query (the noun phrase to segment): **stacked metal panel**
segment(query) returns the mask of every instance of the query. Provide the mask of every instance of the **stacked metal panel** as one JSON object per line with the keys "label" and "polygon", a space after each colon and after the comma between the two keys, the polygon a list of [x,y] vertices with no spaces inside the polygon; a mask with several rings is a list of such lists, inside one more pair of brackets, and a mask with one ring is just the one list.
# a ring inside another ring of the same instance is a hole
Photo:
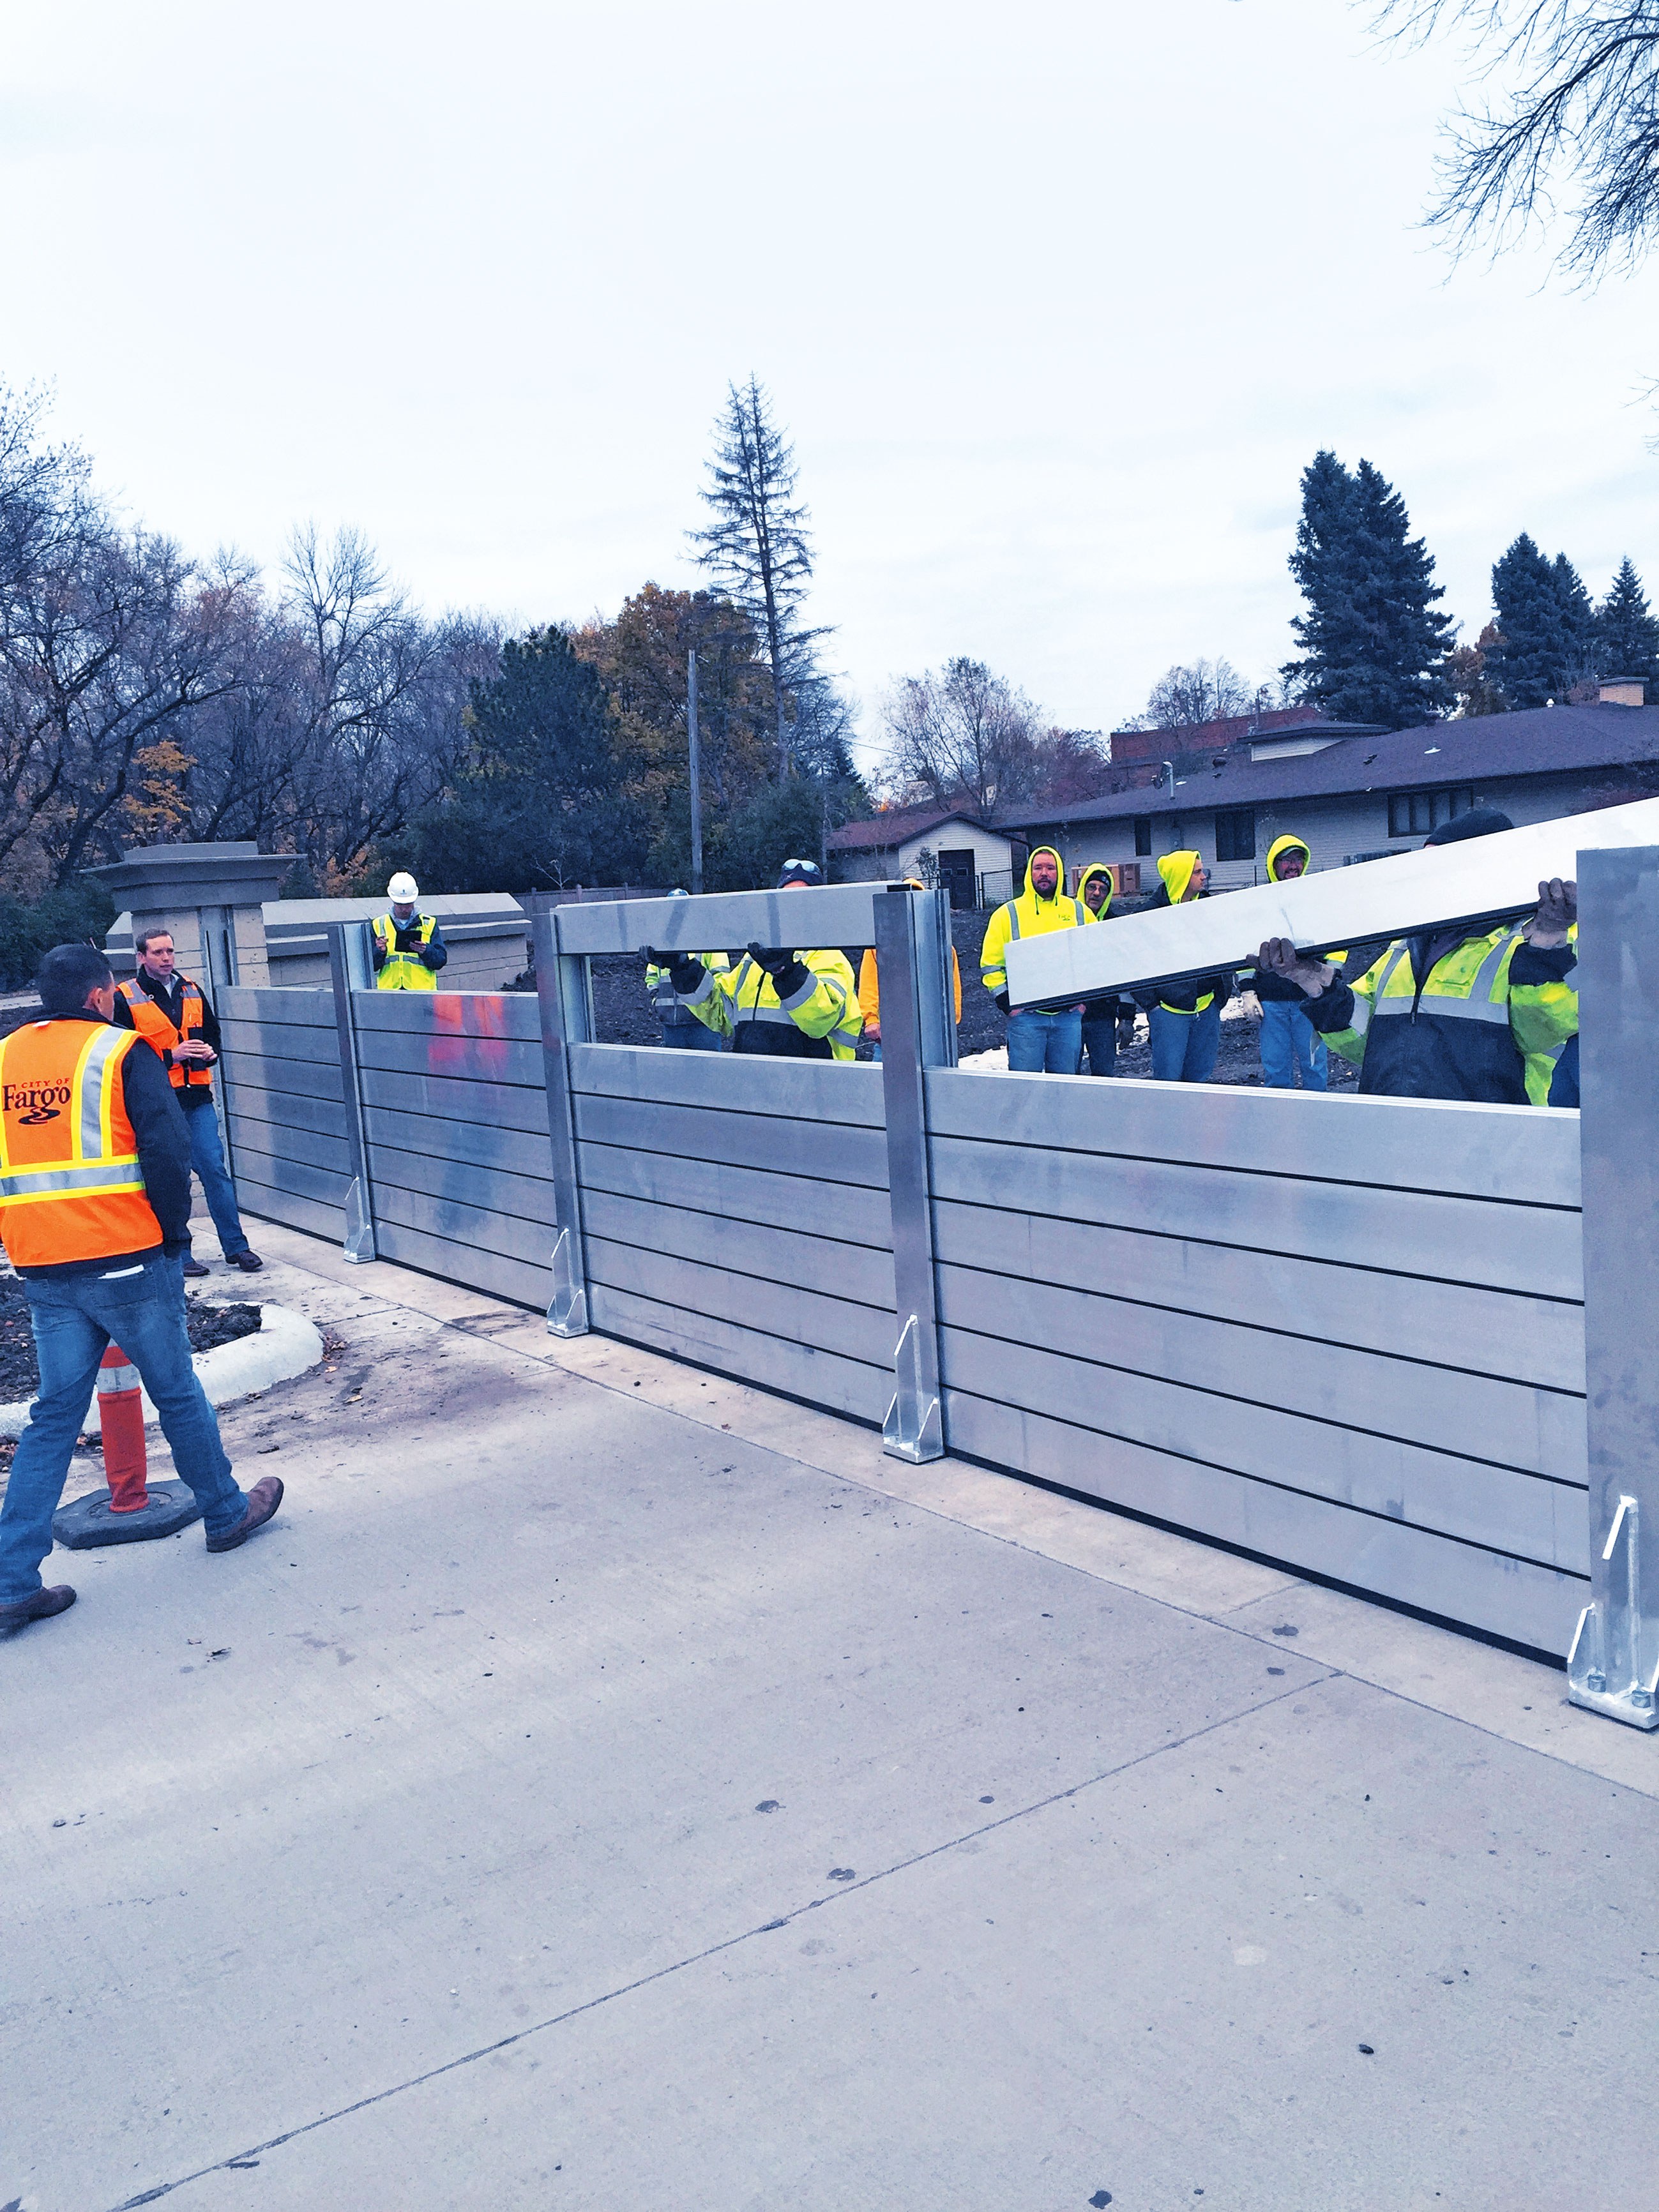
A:
{"label": "stacked metal panel", "polygon": [[1083,1079],[998,1079],[942,1070],[928,1076],[946,1434],[949,1447],[1522,1642],[1562,1650],[1587,1591],[1586,1459],[1577,1117],[1529,1109]]}
{"label": "stacked metal panel", "polygon": [[872,1066],[608,1046],[572,1045],[570,1060],[591,1318],[596,1327],[868,1420],[881,1421],[894,1393],[894,1293],[881,1071]]}
{"label": "stacked metal panel", "polygon": [[493,1295],[545,1307],[554,1210],[546,1098],[536,1000],[523,994],[355,991],[352,1006],[375,1242],[379,1255]]}
{"label": "stacked metal panel", "polygon": [[222,992],[218,1007],[223,1041],[223,1085],[234,1171],[244,1211],[335,1239],[342,1235],[351,1173],[334,1000],[331,991],[235,987]]}

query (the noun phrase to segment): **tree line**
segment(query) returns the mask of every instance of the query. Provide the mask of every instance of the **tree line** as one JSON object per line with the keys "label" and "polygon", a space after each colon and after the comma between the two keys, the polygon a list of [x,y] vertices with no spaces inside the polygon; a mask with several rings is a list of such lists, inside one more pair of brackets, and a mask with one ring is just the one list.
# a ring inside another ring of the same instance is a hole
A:
{"label": "tree line", "polygon": [[822,630],[804,619],[813,550],[790,449],[753,379],[728,393],[705,495],[712,520],[692,538],[709,588],[673,592],[648,582],[612,620],[541,626],[515,638],[487,613],[424,614],[395,586],[363,537],[296,530],[274,578],[231,552],[198,560],[162,533],[130,523],[97,488],[85,453],[46,437],[43,396],[0,388],[0,896],[34,900],[136,844],[245,838],[299,855],[289,890],[331,894],[378,882],[393,865],[413,865],[430,890],[558,888],[592,881],[684,881],[690,872],[686,654],[698,649],[701,696],[706,883],[733,889],[765,880],[789,852],[820,852],[828,830],[869,804],[849,751],[851,706],[821,662]]}

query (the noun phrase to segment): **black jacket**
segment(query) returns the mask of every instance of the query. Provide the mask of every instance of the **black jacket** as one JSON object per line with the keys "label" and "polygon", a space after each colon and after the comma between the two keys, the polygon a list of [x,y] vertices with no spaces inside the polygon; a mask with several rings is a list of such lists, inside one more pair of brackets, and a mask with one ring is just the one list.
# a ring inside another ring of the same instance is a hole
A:
{"label": "black jacket", "polygon": [[[146,1194],[162,1232],[162,1249],[174,1255],[185,1249],[190,1239],[190,1133],[172,1083],[156,1051],[142,1040],[125,1055],[121,1068],[124,1103],[135,1133]],[[101,1273],[144,1259],[146,1253],[138,1252],[20,1270],[26,1276],[52,1277]],[[85,1014],[71,1018],[82,1021],[97,1018]]]}

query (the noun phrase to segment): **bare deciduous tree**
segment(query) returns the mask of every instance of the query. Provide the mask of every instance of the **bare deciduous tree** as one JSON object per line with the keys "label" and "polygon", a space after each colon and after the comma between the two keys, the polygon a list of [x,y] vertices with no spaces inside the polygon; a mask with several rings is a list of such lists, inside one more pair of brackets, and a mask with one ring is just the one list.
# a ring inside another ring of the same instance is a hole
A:
{"label": "bare deciduous tree", "polygon": [[1186,727],[1251,712],[1258,704],[1258,693],[1223,656],[1212,659],[1200,658],[1189,665],[1172,665],[1151,688],[1144,713],[1124,726],[1145,729]]}
{"label": "bare deciduous tree", "polygon": [[886,776],[890,788],[922,793],[938,805],[964,805],[982,816],[1033,795],[1038,785],[1040,750],[1046,726],[1040,710],[1017,689],[984,664],[959,655],[940,672],[900,679],[890,690],[882,709],[887,743]]}
{"label": "bare deciduous tree", "polygon": [[1533,221],[1555,218],[1558,192],[1566,199],[1560,264],[1587,281],[1606,266],[1632,264],[1652,244],[1659,224],[1659,0],[1387,0],[1380,9],[1370,0],[1375,26],[1386,36],[1418,43],[1442,28],[1466,27],[1473,73],[1494,88],[1492,97],[1463,112],[1448,126],[1450,145],[1440,165],[1442,186],[1429,218],[1460,250],[1486,239],[1496,252],[1510,243]]}

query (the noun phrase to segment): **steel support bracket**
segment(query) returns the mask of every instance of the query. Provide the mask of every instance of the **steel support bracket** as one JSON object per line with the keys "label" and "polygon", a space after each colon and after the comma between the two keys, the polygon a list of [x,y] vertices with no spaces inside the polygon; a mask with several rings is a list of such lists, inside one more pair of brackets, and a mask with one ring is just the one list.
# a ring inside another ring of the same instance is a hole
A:
{"label": "steel support bracket", "polygon": [[363,924],[333,923],[328,928],[331,978],[335,1012],[348,1158],[351,1179],[345,1199],[343,1255],[349,1262],[369,1262],[378,1258],[352,998],[353,988],[366,988],[366,931]]}
{"label": "steel support bracket", "polygon": [[558,949],[557,912],[543,893],[528,897],[536,976],[553,1182],[556,1235],[551,1261],[551,1296],[546,1316],[549,1333],[566,1339],[589,1331],[578,1164],[570,1076],[569,1044],[589,1040],[592,1031],[590,977],[585,957],[562,956]]}
{"label": "steel support bracket", "polygon": [[944,1450],[941,1405],[936,1391],[929,1390],[924,1374],[920,1328],[917,1315],[909,1315],[894,1355],[897,1389],[883,1423],[883,1451],[918,1465],[942,1456]]}
{"label": "steel support bracket", "polygon": [[1653,1036],[1659,1020],[1659,847],[1582,851],[1577,872],[1580,933],[1577,976],[1581,1016],[1581,1114],[1589,1587],[1568,1656],[1570,1702],[1644,1731],[1659,1726],[1659,1375],[1653,1352],[1659,1301],[1659,1254],[1649,1229],[1659,1206],[1659,1091],[1652,1075]]}
{"label": "steel support bracket", "polygon": [[1569,1701],[1646,1731],[1659,1727],[1659,1619],[1644,1618],[1641,1578],[1639,1499],[1622,1494],[1601,1561],[1608,1572],[1607,1594],[1583,1609],[1568,1658]]}
{"label": "steel support bracket", "polygon": [[940,1374],[924,1073],[929,1067],[955,1063],[955,1027],[949,996],[948,899],[941,893],[915,893],[895,884],[874,902],[873,922],[881,997],[883,1082],[896,1304],[902,1325],[894,1355],[895,1392],[883,1425],[883,1450],[914,1464],[936,1459],[945,1453]]}

